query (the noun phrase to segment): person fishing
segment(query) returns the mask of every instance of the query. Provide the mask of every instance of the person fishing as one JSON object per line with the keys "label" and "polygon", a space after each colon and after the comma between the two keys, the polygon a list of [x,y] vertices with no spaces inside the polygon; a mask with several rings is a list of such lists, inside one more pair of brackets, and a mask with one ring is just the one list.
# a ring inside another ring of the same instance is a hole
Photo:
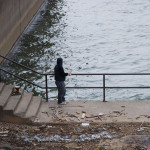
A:
{"label": "person fishing", "polygon": [[58,91],[58,104],[66,105],[64,104],[66,104],[65,99],[66,89],[64,81],[65,81],[66,76],[70,75],[69,76],[72,74],[70,72],[66,73],[64,71],[63,64],[63,60],[62,58],[58,58],[57,61],[57,63],[54,69],[55,79],[55,83],[57,87]]}

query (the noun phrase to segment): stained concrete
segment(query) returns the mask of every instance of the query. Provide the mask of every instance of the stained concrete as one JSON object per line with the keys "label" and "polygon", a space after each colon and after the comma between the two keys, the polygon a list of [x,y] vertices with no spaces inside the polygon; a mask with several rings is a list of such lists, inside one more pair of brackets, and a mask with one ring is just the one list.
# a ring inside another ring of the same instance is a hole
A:
{"label": "stained concrete", "polygon": [[65,105],[59,105],[58,106],[57,101],[51,101],[47,102],[42,102],[42,104],[39,112],[36,119],[35,118],[35,122],[46,122],[46,123],[70,121],[81,122],[103,122],[101,123],[110,122],[150,122],[150,101],[111,101],[107,102],[97,101],[70,101]]}

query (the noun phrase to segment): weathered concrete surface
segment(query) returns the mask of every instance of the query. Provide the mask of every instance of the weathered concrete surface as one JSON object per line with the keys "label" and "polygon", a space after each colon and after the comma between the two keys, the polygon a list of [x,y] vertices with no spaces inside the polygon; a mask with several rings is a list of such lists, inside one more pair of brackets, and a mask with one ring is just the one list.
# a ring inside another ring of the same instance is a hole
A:
{"label": "weathered concrete surface", "polygon": [[[4,56],[7,55],[7,54],[12,47],[15,42],[21,34],[39,8],[45,0],[0,0],[0,39],[0,54]],[[0,63],[1,61],[3,59],[0,59]]]}
{"label": "weathered concrete surface", "polygon": [[38,112],[42,102],[42,98],[39,96],[34,96],[33,93],[25,93],[23,89],[21,89],[19,90],[20,94],[16,93],[18,95],[12,95],[12,91],[14,91],[14,86],[12,85],[5,85],[4,83],[0,83],[0,121],[10,122],[17,123],[27,123],[32,121],[30,120],[34,120],[37,115]]}
{"label": "weathered concrete surface", "polygon": [[150,108],[149,110],[150,105],[150,101],[112,101],[108,102],[96,101],[71,101],[66,105],[59,105],[58,106],[57,101],[51,101],[47,102],[43,102],[38,115],[37,116],[36,121],[41,122],[48,122],[46,123],[53,122],[57,122],[57,121],[61,122],[65,121],[86,122],[104,122],[102,123],[109,122],[150,122]]}

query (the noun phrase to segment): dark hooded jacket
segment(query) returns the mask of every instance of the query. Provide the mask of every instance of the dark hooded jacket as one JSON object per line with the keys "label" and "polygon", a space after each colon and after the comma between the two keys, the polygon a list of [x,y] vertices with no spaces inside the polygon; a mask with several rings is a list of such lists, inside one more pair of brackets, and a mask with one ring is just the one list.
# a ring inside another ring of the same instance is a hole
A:
{"label": "dark hooded jacket", "polygon": [[67,74],[69,73],[65,73],[62,65],[63,65],[63,59],[62,58],[58,58],[57,60],[57,64],[54,69],[55,76],[55,80],[58,81],[65,81],[65,76],[69,75]]}

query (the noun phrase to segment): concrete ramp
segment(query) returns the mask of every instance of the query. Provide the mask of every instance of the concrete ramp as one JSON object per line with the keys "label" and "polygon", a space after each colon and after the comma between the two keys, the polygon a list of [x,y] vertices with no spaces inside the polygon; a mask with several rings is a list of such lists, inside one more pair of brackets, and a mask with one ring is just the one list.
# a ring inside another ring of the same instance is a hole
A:
{"label": "concrete ramp", "polygon": [[66,101],[69,102],[65,105],[58,105],[56,99],[55,101],[43,102],[40,108],[40,110],[37,116],[37,120],[39,120],[39,122],[45,122],[49,123],[54,122],[67,122],[96,123],[96,122],[103,123],[107,123],[128,122],[141,122],[141,124],[145,122],[150,122],[150,101],[146,100],[136,100],[128,101],[130,100],[114,101],[102,102],[102,100],[92,101],[94,100],[86,100],[74,101],[76,100]]}

